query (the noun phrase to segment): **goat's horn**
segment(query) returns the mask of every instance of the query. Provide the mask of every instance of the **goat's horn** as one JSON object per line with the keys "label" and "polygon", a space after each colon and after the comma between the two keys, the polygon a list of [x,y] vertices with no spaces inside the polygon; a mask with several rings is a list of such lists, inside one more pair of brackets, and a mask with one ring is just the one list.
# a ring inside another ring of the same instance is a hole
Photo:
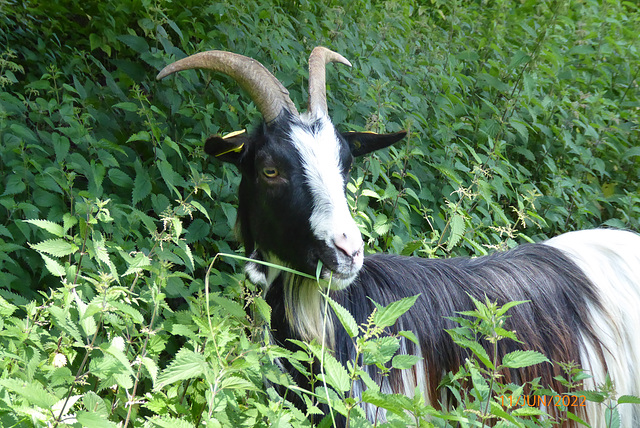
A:
{"label": "goat's horn", "polygon": [[208,69],[226,74],[235,80],[241,87],[247,91],[257,106],[267,124],[277,118],[284,109],[297,116],[298,112],[290,98],[287,89],[259,62],[245,56],[229,52],[212,50],[195,54],[172,63],[163,68],[155,78],[159,80],[171,74],[179,71],[197,68]]}
{"label": "goat's horn", "polygon": [[309,94],[308,109],[311,114],[317,117],[322,114],[328,115],[328,110],[326,96],[326,64],[330,62],[339,62],[346,65],[351,66],[351,63],[341,55],[321,46],[314,48],[309,58]]}

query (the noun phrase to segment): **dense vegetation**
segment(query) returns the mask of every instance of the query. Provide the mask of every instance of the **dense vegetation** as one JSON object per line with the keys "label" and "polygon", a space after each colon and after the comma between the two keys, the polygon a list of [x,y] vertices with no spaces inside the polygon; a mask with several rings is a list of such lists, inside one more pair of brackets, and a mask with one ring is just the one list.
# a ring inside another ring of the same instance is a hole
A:
{"label": "dense vegetation", "polygon": [[[54,1],[4,0],[0,4],[0,384],[0,426],[24,426],[298,426],[309,424],[306,416],[276,394],[272,385],[289,383],[273,362],[278,356],[304,362],[307,354],[292,356],[266,342],[263,328],[271,315],[258,290],[243,278],[240,259],[216,254],[243,254],[234,237],[238,172],[205,157],[201,144],[208,135],[236,131],[259,121],[259,112],[231,79],[207,72],[191,71],[156,83],[156,71],[172,60],[201,50],[224,49],[256,58],[276,74],[302,109],[306,101],[307,56],[313,47],[323,44],[347,56],[354,68],[328,67],[329,112],[342,130],[410,131],[406,142],[356,163],[348,188],[350,201],[370,250],[427,256],[479,255],[572,230],[603,225],[640,230],[640,90],[640,11],[636,3],[613,0],[477,0],[327,1],[287,0],[206,2],[193,0]],[[413,398],[370,394],[366,399],[388,409],[397,426],[434,424],[472,426],[490,417],[515,426],[550,425],[535,409],[502,405],[497,396],[519,390],[487,381],[497,369],[515,363],[490,361],[470,342],[476,332],[503,337],[498,324],[468,323],[456,335],[474,358],[446,386],[460,397],[461,407],[444,414]],[[379,337],[382,326],[405,310],[406,301],[373,318],[358,336],[369,363],[383,367],[395,355],[394,339]],[[325,381],[334,387],[306,400],[332,401],[337,411],[348,412],[354,402],[340,386],[360,373],[333,366],[328,355]],[[606,402],[610,426],[616,426],[615,397],[608,388],[589,398]],[[477,319],[494,321],[505,313],[487,302],[478,302]],[[569,384],[582,376],[573,366],[565,366]],[[395,358],[394,367],[408,367],[415,361]],[[354,407],[353,425],[367,426]],[[517,364],[540,362],[539,356],[529,355]],[[321,355],[317,344],[311,344],[308,355]],[[342,320],[357,334],[346,313]]]}

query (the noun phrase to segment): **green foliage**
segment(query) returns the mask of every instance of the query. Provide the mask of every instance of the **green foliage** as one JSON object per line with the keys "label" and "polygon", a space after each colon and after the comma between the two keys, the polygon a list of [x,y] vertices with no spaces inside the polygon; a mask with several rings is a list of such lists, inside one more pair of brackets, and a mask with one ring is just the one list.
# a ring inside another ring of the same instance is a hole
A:
{"label": "green foliage", "polygon": [[[201,145],[208,135],[241,129],[260,119],[256,108],[230,78],[194,70],[156,83],[156,71],[176,58],[202,50],[225,49],[254,57],[275,73],[300,107],[306,102],[306,57],[315,45],[325,45],[347,56],[354,68],[328,67],[330,113],[341,130],[410,131],[407,141],[356,163],[348,188],[350,204],[371,249],[421,256],[477,255],[570,230],[601,225],[640,229],[639,93],[638,89],[640,12],[636,3],[607,0],[524,1],[328,1],[287,0],[207,3],[200,1],[131,0],[110,2],[4,0],[0,6],[0,426],[309,426],[308,416],[319,412],[316,403],[325,402],[360,426],[367,424],[351,392],[353,379],[362,379],[369,387],[361,400],[386,409],[393,424],[477,424],[489,417],[530,427],[537,415],[531,408],[503,408],[489,392],[518,392],[493,382],[492,372],[542,361],[540,354],[514,353],[497,362],[478,345],[477,334],[497,339],[514,334],[486,321],[506,314],[484,302],[451,334],[474,358],[444,385],[463,405],[448,412],[434,411],[419,394],[409,397],[384,395],[366,376],[362,364],[381,370],[410,368],[418,359],[397,354],[399,339],[415,340],[415,331],[388,338],[381,332],[412,304],[409,299],[376,310],[367,326],[358,326],[348,312],[327,301],[358,346],[361,360],[342,368],[320,344],[300,344],[307,352],[291,353],[269,344],[262,332],[272,316],[259,291],[242,279],[238,257],[222,257],[209,267],[215,254],[242,251],[233,236],[239,177],[235,169],[208,160]],[[278,357],[305,371],[312,357],[324,361],[325,372],[313,393],[300,391],[273,363]],[[634,405],[635,397],[616,396],[607,385],[589,398],[604,403],[611,427],[619,420],[617,407]],[[305,397],[310,406],[302,413],[269,385],[279,385]],[[565,381],[572,385],[581,374],[568,367]]]}

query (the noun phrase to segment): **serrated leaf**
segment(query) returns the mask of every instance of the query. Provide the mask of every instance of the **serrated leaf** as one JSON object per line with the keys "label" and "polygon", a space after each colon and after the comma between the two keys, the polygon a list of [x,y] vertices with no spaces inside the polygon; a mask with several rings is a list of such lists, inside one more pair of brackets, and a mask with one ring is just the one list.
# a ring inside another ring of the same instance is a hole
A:
{"label": "serrated leaf", "polygon": [[268,326],[271,324],[271,308],[268,304],[263,298],[258,296],[259,297],[254,298],[254,305],[257,311]]}
{"label": "serrated leaf", "polygon": [[464,217],[461,215],[456,213],[451,220],[450,227],[451,231],[447,246],[447,251],[451,251],[458,243],[462,237],[465,232],[465,224]]}
{"label": "serrated leaf", "polygon": [[147,357],[142,357],[141,360],[142,363],[149,373],[154,383],[156,382],[159,369],[156,364],[151,358]]}
{"label": "serrated leaf", "polygon": [[617,399],[618,404],[625,404],[627,403],[640,404],[640,397],[635,396],[631,395],[622,395]]}
{"label": "serrated leaf", "polygon": [[62,277],[66,275],[66,271],[64,267],[57,261],[41,253],[41,256],[45,262],[45,266],[50,273],[55,276]]}
{"label": "serrated leaf", "polygon": [[117,103],[112,106],[114,108],[118,108],[127,111],[131,112],[135,112],[138,110],[138,106],[134,103],[130,102],[119,102],[121,103]]}
{"label": "serrated leaf", "polygon": [[125,314],[130,316],[136,324],[141,324],[145,322],[143,315],[134,307],[128,304],[118,301],[110,301],[109,304],[111,307]]}
{"label": "serrated leaf", "polygon": [[55,257],[63,257],[76,252],[80,249],[74,244],[63,239],[49,239],[51,240],[46,240],[34,245],[28,244],[35,250],[49,254]]}
{"label": "serrated leaf", "polygon": [[405,416],[405,412],[412,409],[413,407],[411,399],[403,395],[397,394],[386,394],[371,390],[367,390],[362,393],[362,398],[363,402],[369,403],[377,407],[383,408],[399,416]]}
{"label": "serrated leaf", "polygon": [[586,400],[591,402],[600,403],[604,402],[606,395],[603,393],[596,391],[590,391],[586,390],[584,391],[580,391],[579,394],[580,396],[584,396]]}
{"label": "serrated leaf", "polygon": [[358,334],[358,326],[356,321],[350,313],[342,306],[329,297],[327,297],[330,305],[332,308],[338,319],[344,328],[348,335],[352,338],[356,337]]}
{"label": "serrated leaf", "polygon": [[52,408],[51,407],[60,400],[54,395],[46,391],[40,383],[35,381],[27,382],[16,379],[0,379],[0,386],[1,386],[25,398],[31,404],[46,409]]}
{"label": "serrated leaf", "polygon": [[8,317],[11,316],[18,307],[12,304],[0,296],[0,316],[4,317]]}
{"label": "serrated leaf", "polygon": [[56,223],[47,220],[31,219],[23,220],[24,222],[32,224],[60,238],[64,237],[64,231],[62,226]]}
{"label": "serrated leaf", "polygon": [[152,186],[150,178],[146,168],[145,169],[137,159],[134,165],[135,167],[136,175],[134,181],[134,185],[132,193],[132,205],[136,206],[135,205],[139,202],[145,199],[151,192]]}
{"label": "serrated leaf", "polygon": [[76,418],[79,423],[84,427],[99,428],[117,428],[118,426],[116,423],[112,422],[107,419],[106,415],[101,415],[96,413],[84,411],[80,411],[76,413]]}
{"label": "serrated leaf", "polygon": [[193,272],[195,268],[194,261],[191,249],[187,243],[183,240],[179,240],[177,243],[178,247],[183,250],[184,258],[180,253],[179,256],[184,260],[185,264],[190,271]]}
{"label": "serrated leaf", "polygon": [[95,252],[95,256],[103,263],[108,267],[113,278],[119,283],[120,279],[115,266],[111,260],[108,252],[106,246],[105,240],[102,234],[98,231],[93,230],[92,239],[93,247]]}
{"label": "serrated leaf", "polygon": [[392,359],[400,347],[399,338],[388,336],[371,339],[364,343],[363,348],[363,353],[362,358],[363,364],[368,365],[374,364],[381,365],[385,364]]}
{"label": "serrated leaf", "polygon": [[309,348],[317,359],[317,360],[322,362],[322,369],[324,376],[324,380],[335,389],[340,392],[344,392],[349,390],[351,386],[350,376],[344,366],[332,355],[325,350],[324,355],[320,346],[316,342],[309,344]]}
{"label": "serrated leaf", "polygon": [[200,212],[205,215],[206,218],[211,222],[208,211],[205,209],[203,205],[196,201],[191,201],[190,203]]}
{"label": "serrated leaf", "polygon": [[106,418],[108,414],[107,408],[104,399],[103,399],[93,391],[89,391],[84,394],[82,399],[82,403],[87,411],[96,414],[104,416]]}
{"label": "serrated leaf", "polygon": [[415,344],[419,346],[419,341],[415,334],[413,332],[409,331],[401,331],[397,333],[399,334],[397,335],[404,337],[409,340]]}
{"label": "serrated leaf", "polygon": [[2,225],[0,225],[0,235],[2,235],[11,238],[9,239],[14,239],[13,236],[10,231],[6,226]]}
{"label": "serrated leaf", "polygon": [[196,428],[193,424],[181,418],[174,418],[167,416],[162,416],[149,419],[148,423],[152,424],[151,427],[170,428]]}
{"label": "serrated leaf", "polygon": [[131,363],[128,358],[123,351],[116,346],[112,343],[100,345],[100,349],[105,353],[115,358],[120,364],[124,369],[126,373],[119,372],[125,375],[134,376],[133,370],[131,366]]}
{"label": "serrated leaf", "polygon": [[78,328],[68,317],[68,313],[60,307],[56,306],[52,306],[48,308],[49,313],[53,316],[54,325],[74,338],[77,342],[82,343],[82,337]]}
{"label": "serrated leaf", "polygon": [[531,350],[521,351],[523,350],[519,350],[508,353],[504,356],[502,360],[502,366],[510,368],[520,368],[527,367],[545,362],[549,363],[548,358],[539,352]]}
{"label": "serrated leaf", "polygon": [[620,428],[621,424],[620,415],[617,407],[612,408],[608,407],[605,410],[605,422],[607,428]]}
{"label": "serrated leaf", "polygon": [[503,315],[510,309],[515,306],[531,302],[528,300],[525,300],[521,301],[514,301],[508,302],[499,308],[496,313],[496,316],[499,317]]}
{"label": "serrated leaf", "polygon": [[237,390],[246,390],[257,391],[258,389],[253,383],[243,378],[236,376],[231,376],[226,378],[222,381],[220,386],[222,389]]}
{"label": "serrated leaf", "polygon": [[67,415],[73,406],[83,395],[71,395],[73,396],[66,397],[60,400],[54,404],[51,408],[52,414],[59,415],[63,416]]}
{"label": "serrated leaf", "polygon": [[522,407],[520,407],[512,411],[512,415],[515,416],[523,417],[532,416],[545,416],[548,414],[547,413],[540,409],[536,407],[526,406]]}
{"label": "serrated leaf", "polygon": [[423,358],[418,356],[412,355],[395,355],[392,360],[392,367],[398,369],[409,369],[419,362]]}
{"label": "serrated leaf", "polygon": [[123,277],[129,275],[129,274],[141,272],[143,268],[151,266],[151,261],[149,257],[145,254],[141,252],[137,252],[133,258],[128,261],[128,267],[126,271],[120,276]]}
{"label": "serrated leaf", "polygon": [[206,361],[202,355],[186,348],[181,348],[174,359],[165,370],[164,369],[158,378],[158,380],[153,389],[158,390],[172,383],[188,379],[200,377],[204,375],[206,367]]}
{"label": "serrated leaf", "polygon": [[414,296],[404,298],[394,302],[385,307],[378,310],[374,316],[374,324],[379,327],[385,328],[394,325],[398,318],[408,311],[413,306],[420,295],[419,294]]}
{"label": "serrated leaf", "polygon": [[241,320],[245,319],[247,314],[246,313],[244,307],[236,302],[231,300],[216,293],[211,293],[210,298],[211,302],[216,304],[223,308],[226,313],[235,317]]}
{"label": "serrated leaf", "polygon": [[151,134],[147,131],[142,131],[132,134],[127,141],[128,144],[128,142],[137,141],[144,141],[148,142],[151,141]]}

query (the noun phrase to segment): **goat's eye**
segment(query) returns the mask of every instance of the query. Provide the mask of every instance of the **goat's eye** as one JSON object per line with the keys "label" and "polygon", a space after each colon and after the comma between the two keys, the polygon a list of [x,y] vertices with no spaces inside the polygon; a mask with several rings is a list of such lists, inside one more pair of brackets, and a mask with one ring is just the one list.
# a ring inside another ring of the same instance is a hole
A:
{"label": "goat's eye", "polygon": [[276,168],[272,168],[268,167],[263,169],[263,174],[268,178],[274,178],[278,176],[279,174],[278,170]]}

